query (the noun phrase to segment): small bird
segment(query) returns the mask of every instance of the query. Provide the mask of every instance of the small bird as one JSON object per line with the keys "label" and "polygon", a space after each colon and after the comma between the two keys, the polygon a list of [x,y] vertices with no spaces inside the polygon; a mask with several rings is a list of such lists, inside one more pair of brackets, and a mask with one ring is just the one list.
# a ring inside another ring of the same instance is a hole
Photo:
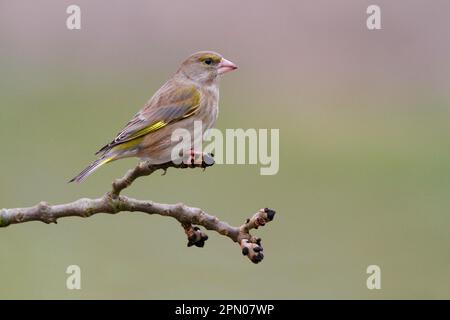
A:
{"label": "small bird", "polygon": [[117,135],[113,141],[103,147],[95,154],[100,156],[69,182],[81,182],[101,166],[108,163],[122,158],[137,157],[143,160],[148,160],[155,164],[164,163],[171,160],[171,151],[179,143],[171,139],[172,132],[177,129],[186,129],[192,134],[194,130],[194,121],[201,121],[203,133],[213,126],[218,116],[219,90],[219,76],[230,71],[237,69],[236,65],[215,52],[209,51],[202,51],[193,54],[184,61],[174,75],[160,88],[144,106]]}

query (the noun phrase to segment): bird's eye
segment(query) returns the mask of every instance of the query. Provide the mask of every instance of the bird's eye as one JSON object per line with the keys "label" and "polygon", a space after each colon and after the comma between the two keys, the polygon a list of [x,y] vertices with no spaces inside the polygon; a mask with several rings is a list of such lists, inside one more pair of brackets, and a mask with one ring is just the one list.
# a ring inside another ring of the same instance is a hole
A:
{"label": "bird's eye", "polygon": [[208,65],[211,65],[213,61],[212,60],[211,58],[208,58],[204,60],[204,63]]}

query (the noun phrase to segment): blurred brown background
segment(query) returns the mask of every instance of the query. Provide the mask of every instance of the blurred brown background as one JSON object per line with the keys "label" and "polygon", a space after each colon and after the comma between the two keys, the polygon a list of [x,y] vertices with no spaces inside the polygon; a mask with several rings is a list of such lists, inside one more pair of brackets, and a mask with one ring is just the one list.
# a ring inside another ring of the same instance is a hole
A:
{"label": "blurred brown background", "polygon": [[[24,1],[0,0],[0,139],[1,145],[0,208],[29,206],[43,200],[58,204],[82,197],[97,197],[107,191],[113,178],[120,176],[137,160],[123,160],[103,168],[81,185],[65,183],[93,159],[93,153],[110,139],[176,69],[185,56],[199,50],[216,50],[239,65],[239,71],[226,75],[221,84],[221,110],[217,128],[280,128],[280,173],[274,176],[259,176],[259,166],[218,165],[203,173],[198,170],[169,170],[165,177],[156,174],[139,180],[125,193],[134,197],[170,203],[180,202],[201,207],[236,226],[263,205],[277,209],[276,221],[256,233],[262,237],[266,258],[260,265],[251,264],[231,241],[210,232],[205,249],[187,248],[185,237],[176,220],[136,213],[62,219],[56,226],[35,222],[0,229],[0,298],[123,298],[146,299],[185,298],[286,298],[291,299],[334,298],[450,298],[450,196],[449,104],[450,56],[448,1],[195,1]],[[82,269],[82,291],[67,291],[65,268],[74,263]],[[72,3],[82,7],[82,30],[70,31],[66,28],[66,7]],[[370,31],[366,29],[366,7],[372,3],[381,6],[382,30]],[[366,289],[366,268],[373,263],[382,269],[382,290]]]}

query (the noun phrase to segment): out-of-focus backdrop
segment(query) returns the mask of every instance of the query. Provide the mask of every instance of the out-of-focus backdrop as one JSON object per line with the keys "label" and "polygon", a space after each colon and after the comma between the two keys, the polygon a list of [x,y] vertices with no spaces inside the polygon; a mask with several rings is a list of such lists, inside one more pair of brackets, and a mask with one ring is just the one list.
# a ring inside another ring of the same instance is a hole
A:
{"label": "out-of-focus backdrop", "polygon": [[[187,248],[185,236],[176,220],[137,213],[99,214],[88,219],[62,218],[56,226],[37,222],[15,225],[0,230],[0,298],[131,298],[140,299],[201,298],[351,298],[450,298],[450,94],[449,1],[375,1],[381,8],[382,30],[369,31],[366,26],[366,8],[374,1],[183,1],[24,1],[0,0],[0,208],[31,206],[42,200],[55,204],[104,194],[112,181],[137,162],[131,158],[104,167],[81,185],[65,183],[93,159],[93,153],[109,140],[193,51],[216,50],[239,65],[238,71],[226,75],[221,83],[221,110],[217,128],[280,128],[280,172],[274,176],[261,176],[257,165],[219,165],[207,170],[169,170],[165,177],[157,174],[139,180],[125,193],[133,197],[169,203],[181,202],[202,208],[235,225],[261,207],[268,206],[278,210],[274,222],[256,232],[262,238],[266,256],[262,264],[254,265],[241,255],[236,244],[212,232],[204,249]],[[382,290],[366,289],[366,267],[373,264],[382,267]],[[82,290],[66,290],[67,265],[78,264],[82,271]],[[67,6],[75,3],[81,7],[82,30],[66,30]]]}

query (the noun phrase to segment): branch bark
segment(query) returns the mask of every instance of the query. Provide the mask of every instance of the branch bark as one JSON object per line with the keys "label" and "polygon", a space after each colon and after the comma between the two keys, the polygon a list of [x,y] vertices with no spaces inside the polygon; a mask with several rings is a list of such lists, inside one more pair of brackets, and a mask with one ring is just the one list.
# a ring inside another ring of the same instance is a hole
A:
{"label": "branch bark", "polygon": [[162,204],[147,200],[138,200],[121,195],[122,191],[131,185],[137,178],[150,175],[158,170],[163,170],[165,175],[168,168],[205,168],[212,165],[204,162],[190,165],[183,164],[175,164],[171,162],[156,165],[141,161],[135,168],[130,170],[121,178],[115,180],[112,185],[112,189],[100,198],[93,199],[83,198],[70,203],[55,205],[50,205],[44,201],[32,207],[4,209],[0,209],[0,227],[32,221],[40,221],[46,223],[57,223],[58,218],[69,217],[89,217],[98,213],[105,213],[114,214],[124,211],[145,213],[171,217],[179,221],[188,238],[188,246],[203,247],[208,236],[197,226],[201,226],[208,230],[213,230],[239,244],[242,253],[255,263],[259,263],[264,257],[260,239],[250,234],[250,231],[264,225],[273,220],[275,213],[272,209],[264,208],[259,210],[241,226],[235,227],[205,212],[201,208],[190,207],[181,203],[175,204]]}

